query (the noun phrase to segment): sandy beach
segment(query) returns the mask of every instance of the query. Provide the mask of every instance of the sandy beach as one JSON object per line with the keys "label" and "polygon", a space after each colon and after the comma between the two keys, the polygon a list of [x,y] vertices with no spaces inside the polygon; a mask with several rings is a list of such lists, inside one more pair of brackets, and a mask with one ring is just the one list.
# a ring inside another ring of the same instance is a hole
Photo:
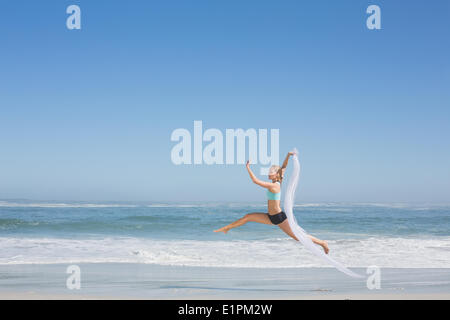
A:
{"label": "sandy beach", "polygon": [[[119,299],[171,299],[175,300],[204,299],[211,300],[222,299],[253,300],[301,300],[305,299],[338,300],[423,299],[450,299],[450,269],[401,269],[387,268],[381,270],[381,282],[380,289],[369,290],[366,284],[366,279],[354,279],[346,276],[331,268],[217,268],[169,266],[117,263],[119,264],[80,264],[81,275],[80,280],[80,289],[67,289],[66,281],[69,276],[66,272],[67,265],[58,264],[44,265],[20,265],[0,266],[0,299]],[[363,268],[354,270],[363,273]]]}
{"label": "sandy beach", "polygon": [[[310,295],[305,295],[293,296],[288,298],[260,299],[261,300],[450,300],[450,294],[442,293],[444,294],[350,294]],[[0,300],[131,300],[149,300],[145,298],[111,296],[96,296],[73,294],[41,294],[34,292],[0,292]],[[212,300],[210,296],[206,295],[201,295],[191,294],[184,297],[170,298],[157,298],[152,300]],[[237,300],[254,300],[241,297]],[[214,300],[226,299],[217,297],[213,299]]]}

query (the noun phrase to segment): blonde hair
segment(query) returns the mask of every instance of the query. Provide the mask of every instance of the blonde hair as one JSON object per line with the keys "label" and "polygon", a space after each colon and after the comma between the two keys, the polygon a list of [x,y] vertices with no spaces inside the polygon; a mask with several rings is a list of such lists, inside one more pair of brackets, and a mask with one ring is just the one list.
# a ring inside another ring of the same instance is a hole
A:
{"label": "blonde hair", "polygon": [[269,175],[270,173],[274,173],[276,172],[278,176],[278,178],[277,176],[279,182],[281,183],[283,179],[282,172],[282,168],[278,165],[272,165],[269,170]]}

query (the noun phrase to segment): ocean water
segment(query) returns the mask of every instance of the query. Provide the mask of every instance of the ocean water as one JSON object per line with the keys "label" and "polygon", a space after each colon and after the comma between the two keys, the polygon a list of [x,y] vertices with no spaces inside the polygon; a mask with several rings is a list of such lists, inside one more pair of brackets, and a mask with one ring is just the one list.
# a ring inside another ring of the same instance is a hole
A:
{"label": "ocean water", "polygon": [[[212,231],[252,212],[265,212],[265,204],[231,203],[120,203],[40,202],[12,200],[0,201],[0,265],[90,263],[125,263],[152,264],[166,266],[264,268],[329,267],[326,263],[309,253],[302,245],[285,234],[276,226],[250,222],[225,234]],[[374,265],[383,268],[450,268],[450,205],[384,204],[313,203],[297,205],[294,210],[298,223],[310,234],[328,241],[331,250],[330,255],[348,267],[365,267]]]}

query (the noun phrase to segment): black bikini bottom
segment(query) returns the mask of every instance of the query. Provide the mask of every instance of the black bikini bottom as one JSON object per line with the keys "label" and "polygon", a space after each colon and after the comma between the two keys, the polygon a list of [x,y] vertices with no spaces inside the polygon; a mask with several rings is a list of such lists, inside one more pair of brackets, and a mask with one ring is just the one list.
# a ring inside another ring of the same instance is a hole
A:
{"label": "black bikini bottom", "polygon": [[281,223],[285,220],[287,219],[287,217],[284,211],[282,211],[276,214],[272,215],[268,213],[269,218],[274,225],[277,225]]}

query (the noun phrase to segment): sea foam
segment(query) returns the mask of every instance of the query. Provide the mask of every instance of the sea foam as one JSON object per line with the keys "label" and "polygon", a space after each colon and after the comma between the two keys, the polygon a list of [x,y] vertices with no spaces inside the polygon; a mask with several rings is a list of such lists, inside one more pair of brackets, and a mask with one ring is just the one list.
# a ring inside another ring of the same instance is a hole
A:
{"label": "sea foam", "polygon": [[[258,240],[203,241],[197,240],[158,240],[139,238],[108,238],[86,239],[46,238],[26,238],[2,237],[0,241],[0,264],[41,264],[64,263],[99,263],[113,262],[187,266],[279,268],[290,267],[329,267],[303,248],[301,244],[290,238],[278,238]],[[332,257],[350,267],[366,267],[370,265],[381,267],[404,268],[450,268],[450,237],[431,239],[388,238],[346,239],[328,241]]]}

